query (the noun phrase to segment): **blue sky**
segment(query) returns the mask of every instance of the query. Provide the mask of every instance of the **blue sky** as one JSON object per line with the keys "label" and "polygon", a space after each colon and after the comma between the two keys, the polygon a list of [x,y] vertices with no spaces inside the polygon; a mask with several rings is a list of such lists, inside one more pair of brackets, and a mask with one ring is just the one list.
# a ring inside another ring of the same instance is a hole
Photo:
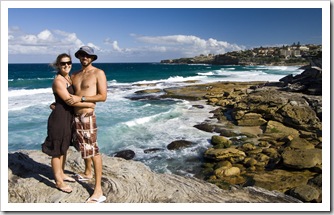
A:
{"label": "blue sky", "polygon": [[170,8],[8,8],[8,63],[30,63],[49,62],[53,61],[56,55],[63,52],[69,52],[73,55],[78,48],[83,45],[92,45],[99,57],[98,62],[158,62],[164,59],[171,59],[183,57],[191,57],[203,54],[221,54],[231,51],[248,49],[261,46],[281,46],[299,42],[303,44],[322,44],[322,7],[317,8]]}

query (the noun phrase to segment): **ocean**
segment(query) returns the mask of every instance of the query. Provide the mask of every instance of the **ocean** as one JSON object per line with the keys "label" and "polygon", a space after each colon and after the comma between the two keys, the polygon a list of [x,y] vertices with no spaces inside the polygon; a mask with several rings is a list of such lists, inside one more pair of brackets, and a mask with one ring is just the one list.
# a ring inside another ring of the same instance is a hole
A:
{"label": "ocean", "polygon": [[[98,143],[102,153],[112,156],[117,152],[129,149],[135,152],[134,160],[142,162],[158,173],[171,173],[188,176],[194,176],[198,170],[203,152],[209,147],[212,134],[197,129],[193,127],[211,117],[210,111],[217,108],[208,105],[203,101],[196,101],[192,102],[176,99],[144,100],[133,99],[136,95],[136,91],[147,89],[165,88],[190,85],[184,81],[196,80],[198,84],[221,81],[276,81],[290,74],[296,75],[302,72],[298,66],[228,66],[206,65],[175,65],[155,63],[94,63],[93,65],[105,71],[108,83],[108,96],[107,101],[98,103],[96,107],[98,130]],[[8,152],[19,150],[40,150],[47,133],[47,120],[51,111],[49,106],[54,100],[51,87],[55,72],[48,64],[8,64]],[[192,147],[173,151],[167,150],[167,145],[176,140],[187,140],[195,143]],[[80,69],[80,64],[73,64],[72,72]],[[145,149],[162,149],[145,154]],[[204,105],[203,109],[195,108],[193,104]]]}

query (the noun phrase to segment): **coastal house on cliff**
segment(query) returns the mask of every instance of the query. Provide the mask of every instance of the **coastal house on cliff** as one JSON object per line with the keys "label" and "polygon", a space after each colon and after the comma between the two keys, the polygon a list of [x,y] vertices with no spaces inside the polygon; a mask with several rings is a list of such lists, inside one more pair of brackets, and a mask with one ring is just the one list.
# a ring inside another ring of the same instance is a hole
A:
{"label": "coastal house on cliff", "polygon": [[287,49],[281,49],[280,51],[280,55],[284,56],[287,59],[291,57],[301,57],[301,53],[299,49],[294,49],[290,47],[285,48]]}

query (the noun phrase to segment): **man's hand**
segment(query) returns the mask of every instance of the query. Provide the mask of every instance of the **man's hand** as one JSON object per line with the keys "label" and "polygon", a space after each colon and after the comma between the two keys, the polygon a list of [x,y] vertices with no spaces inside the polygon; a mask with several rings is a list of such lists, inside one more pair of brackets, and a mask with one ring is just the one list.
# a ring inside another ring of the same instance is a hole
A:
{"label": "man's hand", "polygon": [[81,101],[81,97],[74,95],[70,95],[70,98],[65,101],[67,104],[71,106],[76,103]]}
{"label": "man's hand", "polygon": [[71,106],[73,103],[74,105],[74,100],[72,96],[73,95],[70,95],[70,99],[69,97],[66,101],[65,99],[66,104],[67,104]]}

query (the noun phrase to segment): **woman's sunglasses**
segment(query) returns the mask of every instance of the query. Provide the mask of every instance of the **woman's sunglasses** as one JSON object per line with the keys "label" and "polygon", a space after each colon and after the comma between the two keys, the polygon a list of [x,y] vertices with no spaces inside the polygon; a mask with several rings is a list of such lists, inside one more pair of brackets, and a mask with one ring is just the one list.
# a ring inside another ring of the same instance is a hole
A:
{"label": "woman's sunglasses", "polygon": [[67,61],[69,62],[60,62],[61,67],[62,66],[65,66],[67,64],[68,65],[72,65],[72,61]]}

